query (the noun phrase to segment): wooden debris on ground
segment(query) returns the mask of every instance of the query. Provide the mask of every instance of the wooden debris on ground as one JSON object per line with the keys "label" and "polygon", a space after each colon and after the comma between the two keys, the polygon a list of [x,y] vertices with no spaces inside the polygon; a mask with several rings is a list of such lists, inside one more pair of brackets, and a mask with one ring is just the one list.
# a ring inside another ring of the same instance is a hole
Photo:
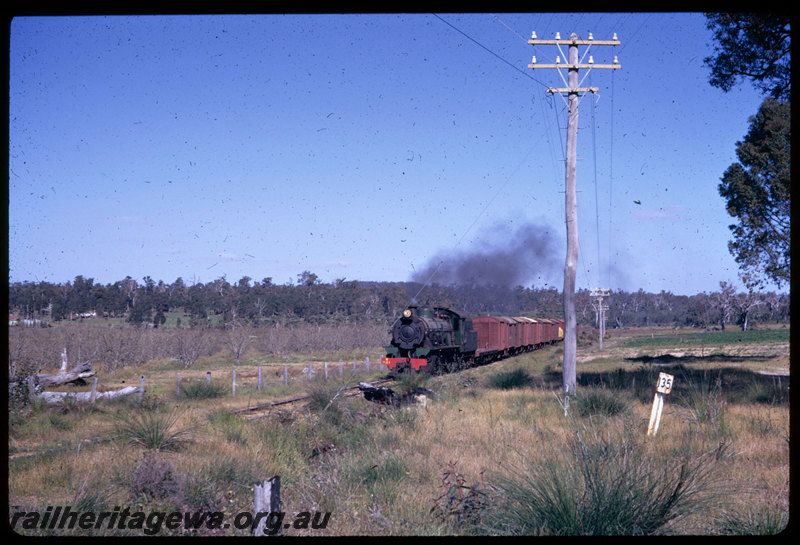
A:
{"label": "wooden debris on ground", "polygon": [[363,393],[365,399],[376,403],[397,406],[419,405],[423,407],[427,407],[427,402],[430,397],[438,398],[438,395],[428,389],[420,387],[416,387],[404,394],[397,394],[390,388],[384,386],[376,387],[369,383],[364,382],[360,382],[358,387]]}

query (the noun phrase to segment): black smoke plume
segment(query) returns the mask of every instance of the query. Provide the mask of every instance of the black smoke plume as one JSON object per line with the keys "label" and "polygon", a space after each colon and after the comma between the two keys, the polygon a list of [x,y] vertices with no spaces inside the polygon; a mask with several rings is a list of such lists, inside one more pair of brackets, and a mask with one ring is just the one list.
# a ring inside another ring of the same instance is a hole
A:
{"label": "black smoke plume", "polygon": [[467,286],[494,286],[510,288],[535,284],[541,286],[556,279],[558,271],[563,268],[564,257],[557,244],[554,230],[543,224],[531,222],[515,227],[507,223],[498,223],[481,234],[468,250],[457,250],[440,252],[431,259],[422,270],[416,271],[410,281],[428,284]]}

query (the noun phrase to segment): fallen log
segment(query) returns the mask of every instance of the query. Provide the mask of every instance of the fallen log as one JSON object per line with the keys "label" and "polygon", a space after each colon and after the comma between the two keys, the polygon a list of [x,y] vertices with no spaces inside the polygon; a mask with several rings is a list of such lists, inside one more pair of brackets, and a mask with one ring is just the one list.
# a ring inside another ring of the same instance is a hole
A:
{"label": "fallen log", "polygon": [[48,387],[71,383],[86,384],[85,379],[94,376],[95,372],[91,370],[91,362],[88,361],[78,364],[70,370],[67,370],[68,363],[66,347],[61,354],[61,364],[58,373],[54,374],[46,374],[44,373],[32,375],[25,377],[9,377],[9,383],[29,383],[32,379],[37,391],[41,390]]}
{"label": "fallen log", "polygon": [[369,383],[364,382],[360,382],[358,387],[363,393],[366,400],[382,404],[397,406],[418,405],[426,408],[428,398],[434,398],[439,399],[439,395],[425,388],[420,387],[416,387],[404,394],[396,395],[394,391],[387,387],[376,387]]}
{"label": "fallen log", "polygon": [[[41,392],[35,396],[47,404],[54,404],[67,401],[86,402],[90,402],[91,398],[92,392]],[[140,387],[129,386],[121,389],[95,393],[95,399],[99,399],[103,398],[110,399],[124,396],[140,392]]]}
{"label": "fallen log", "polygon": [[360,382],[358,387],[363,393],[366,400],[384,404],[391,404],[393,401],[394,393],[392,389],[384,386],[376,387],[369,383],[364,382]]}
{"label": "fallen log", "polygon": [[63,366],[59,373],[55,374],[38,374],[33,376],[38,390],[44,389],[49,387],[72,383],[85,384],[85,379],[93,376],[97,373],[91,370],[91,362],[87,361],[77,365],[67,372]]}
{"label": "fallen log", "polygon": [[15,377],[9,376],[9,399],[17,398],[21,395],[31,402],[41,393],[47,388],[71,383],[78,385],[85,385],[87,378],[96,376],[95,371],[91,371],[91,364],[89,361],[76,365],[71,371],[65,371],[66,366],[62,364],[62,371],[56,374],[41,374],[29,375],[26,377]]}

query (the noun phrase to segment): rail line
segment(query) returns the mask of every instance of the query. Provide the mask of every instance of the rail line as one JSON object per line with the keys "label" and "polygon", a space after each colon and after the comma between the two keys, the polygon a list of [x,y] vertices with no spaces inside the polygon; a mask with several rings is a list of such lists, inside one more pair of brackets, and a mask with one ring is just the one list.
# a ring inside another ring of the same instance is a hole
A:
{"label": "rail line", "polygon": [[[278,406],[287,405],[309,399],[312,395],[305,395],[297,397],[283,400],[275,401],[268,403],[240,409],[234,410],[232,414],[237,414],[249,419],[258,418],[261,413],[267,413],[273,408]],[[347,392],[346,396],[351,396],[359,395],[352,390],[359,390],[359,385],[353,386],[341,389],[342,392]],[[388,378],[369,383],[375,385],[382,385],[388,383],[394,382],[395,379]]]}

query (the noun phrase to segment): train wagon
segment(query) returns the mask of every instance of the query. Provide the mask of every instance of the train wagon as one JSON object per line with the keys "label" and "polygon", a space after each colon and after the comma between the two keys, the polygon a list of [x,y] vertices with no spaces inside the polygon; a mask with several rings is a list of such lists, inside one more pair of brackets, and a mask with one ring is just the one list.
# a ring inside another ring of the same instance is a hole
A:
{"label": "train wagon", "polygon": [[565,331],[565,321],[563,320],[556,319],[555,322],[556,322],[557,332],[557,339],[555,340],[562,340],[564,339]]}
{"label": "train wagon", "polygon": [[511,345],[511,326],[515,323],[511,318],[499,316],[479,316],[472,319],[472,325],[477,334],[478,341],[477,345],[476,356],[482,356],[482,359],[486,359],[490,361],[508,356]]}
{"label": "train wagon", "polygon": [[536,323],[534,319],[527,317],[522,316],[514,318],[520,325],[522,332],[521,342],[524,350],[531,350],[536,345],[535,334],[535,325]]}
{"label": "train wagon", "polygon": [[556,336],[556,332],[555,325],[553,320],[548,318],[542,318],[538,319],[543,323],[543,338],[542,340],[543,344],[549,344],[555,340]]}
{"label": "train wagon", "polygon": [[509,348],[508,353],[511,355],[521,352],[523,348],[523,328],[521,323],[513,317],[505,317],[509,322]]}

